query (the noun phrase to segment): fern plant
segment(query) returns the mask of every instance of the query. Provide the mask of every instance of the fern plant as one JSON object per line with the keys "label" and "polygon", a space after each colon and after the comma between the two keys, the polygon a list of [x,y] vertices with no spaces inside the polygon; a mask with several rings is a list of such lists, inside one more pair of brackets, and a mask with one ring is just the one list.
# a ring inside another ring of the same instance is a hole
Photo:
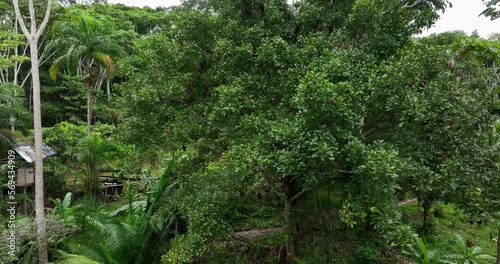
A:
{"label": "fern plant", "polygon": [[[169,180],[172,175],[173,166],[173,162],[170,162],[159,180],[157,187],[153,192],[149,193],[147,200],[136,204],[132,200],[132,194],[130,186],[127,187],[127,205],[117,209],[110,214],[98,214],[94,216],[90,215],[85,215],[86,228],[85,232],[78,237],[67,241],[66,248],[70,253],[63,251],[59,251],[58,259],[67,264],[78,263],[108,263],[112,264],[141,263],[153,264],[160,262],[162,253],[159,249],[168,243],[167,237],[169,233],[168,225],[160,226],[151,224],[150,219],[155,214],[158,207],[157,204],[170,189]],[[89,260],[97,262],[88,262]],[[125,215],[121,216],[124,211]]]}

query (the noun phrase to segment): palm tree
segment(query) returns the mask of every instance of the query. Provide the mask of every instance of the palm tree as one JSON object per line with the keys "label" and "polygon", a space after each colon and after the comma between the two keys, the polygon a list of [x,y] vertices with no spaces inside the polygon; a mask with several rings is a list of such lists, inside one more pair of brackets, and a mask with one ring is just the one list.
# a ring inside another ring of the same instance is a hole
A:
{"label": "palm tree", "polygon": [[24,102],[24,90],[23,88],[12,83],[5,83],[0,85],[0,149],[4,150],[11,146],[15,138],[19,136],[14,132],[14,128],[25,128],[31,119],[31,115],[25,107]]}
{"label": "palm tree", "polygon": [[4,83],[0,85],[0,128],[5,129],[10,128],[12,131],[16,127],[25,125],[30,119],[30,114],[25,107],[24,89],[23,88],[12,83]]}
{"label": "palm tree", "polygon": [[51,79],[56,79],[58,73],[61,66],[69,65],[76,70],[76,74],[80,75],[84,84],[87,88],[87,137],[90,138],[92,119],[93,90],[101,87],[103,80],[110,77],[113,73],[115,68],[115,62],[113,57],[121,55],[121,49],[117,42],[113,39],[113,25],[104,19],[99,19],[94,17],[82,10],[74,9],[69,12],[70,19],[62,20],[55,22],[52,28],[53,32],[56,37],[48,44],[47,49],[52,50],[56,50],[59,55],[54,61],[50,70]]}
{"label": "palm tree", "polygon": [[98,133],[94,133],[91,137],[83,140],[78,144],[81,150],[79,153],[78,158],[82,163],[86,164],[87,168],[85,182],[85,190],[87,193],[96,197],[99,193],[99,175],[102,168],[107,166],[111,163],[123,157],[125,150],[119,145],[107,140],[101,138]]}
{"label": "palm tree", "polygon": [[127,187],[126,194],[128,204],[108,214],[96,213],[92,210],[93,215],[87,214],[81,214],[85,219],[85,232],[77,237],[69,239],[65,245],[72,254],[59,250],[58,262],[63,264],[78,263],[132,263],[139,264],[143,263],[152,264],[161,262],[162,249],[166,247],[169,242],[168,238],[171,233],[171,226],[162,222],[155,223],[150,219],[161,213],[160,206],[161,200],[171,195],[174,190],[171,180],[173,175],[174,162],[169,162],[154,189],[149,193],[146,200],[133,202],[133,198],[130,183]]}

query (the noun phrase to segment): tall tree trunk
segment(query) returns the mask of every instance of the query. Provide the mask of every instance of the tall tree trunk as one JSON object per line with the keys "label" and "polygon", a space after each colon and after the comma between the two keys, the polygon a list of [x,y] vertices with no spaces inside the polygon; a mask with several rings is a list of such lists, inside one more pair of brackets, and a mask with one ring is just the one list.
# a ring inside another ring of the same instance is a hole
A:
{"label": "tall tree trunk", "polygon": [[429,225],[428,218],[430,209],[432,205],[430,201],[427,197],[424,197],[422,202],[423,210],[423,218],[422,227],[425,232],[429,231]]}
{"label": "tall tree trunk", "polygon": [[87,138],[90,139],[91,134],[92,116],[92,107],[93,103],[92,101],[93,99],[93,95],[92,86],[88,85],[87,86]]}
{"label": "tall tree trunk", "polygon": [[95,80],[92,76],[91,72],[92,70],[92,59],[90,54],[86,54],[81,61],[82,68],[81,71],[83,75],[83,79],[82,79],[84,84],[87,88],[87,137],[90,141],[91,133],[91,132],[93,109],[92,110],[93,103],[93,89],[95,85],[96,85]]}
{"label": "tall tree trunk", "polygon": [[[16,60],[14,60],[13,71],[13,79],[12,83],[15,85],[19,84],[18,83],[18,77],[19,69],[18,64],[20,63]],[[14,131],[15,131],[15,122],[16,120],[14,116],[10,116],[9,120],[11,123],[11,130]],[[18,25],[17,21],[14,21],[13,29],[13,33],[18,34]],[[14,54],[17,58],[18,54],[18,48],[16,45],[14,48]],[[5,81],[8,81],[9,75],[7,71],[7,80]]]}
{"label": "tall tree trunk", "polygon": [[497,257],[496,264],[500,264],[500,224],[498,228],[497,243]]}
{"label": "tall tree trunk", "polygon": [[94,86],[100,85],[99,79],[95,84],[95,79],[91,75],[91,68],[92,60],[89,55],[84,57],[83,61],[85,76],[82,80],[87,88],[87,135],[88,153],[87,168],[88,172],[88,177],[87,181],[88,187],[86,191],[91,197],[96,198],[98,193],[97,189],[98,175],[96,176],[94,154],[91,144],[91,133],[93,113],[93,94]]}
{"label": "tall tree trunk", "polygon": [[39,62],[38,51],[38,40],[48,22],[50,14],[52,1],[48,1],[46,10],[43,21],[38,29],[37,28],[34,5],[33,0],[28,0],[30,17],[30,31],[26,26],[20,12],[18,0],[13,0],[14,10],[15,8],[16,18],[30,46],[31,66],[33,97],[34,130],[35,152],[35,195],[36,215],[37,231],[39,247],[39,263],[44,264],[48,263],[48,254],[45,222],[44,201],[43,166],[42,145],[41,103],[40,96]]}
{"label": "tall tree trunk", "polygon": [[16,119],[15,117],[11,115],[9,118],[9,121],[11,125],[11,131],[15,131],[15,123]]}
{"label": "tall tree trunk", "polygon": [[[19,71],[18,64],[19,63],[16,59],[16,61],[14,61],[14,65],[13,69],[14,71],[13,78],[13,82],[16,86],[18,82],[18,75]],[[18,32],[17,22],[14,22],[14,33],[17,34]],[[18,46],[14,47],[15,56],[18,56]]]}
{"label": "tall tree trunk", "polygon": [[109,103],[111,100],[111,82],[110,78],[106,78],[106,88],[108,100]]}
{"label": "tall tree trunk", "polygon": [[286,176],[283,183],[284,187],[285,195],[285,204],[284,208],[285,214],[285,223],[287,232],[286,251],[286,263],[292,263],[297,254],[297,249],[296,228],[294,216],[294,209],[295,195],[293,186],[293,182],[290,176]]}
{"label": "tall tree trunk", "polygon": [[37,230],[39,247],[39,263],[48,263],[47,244],[44,209],[44,191],[43,168],[42,143],[41,103],[40,94],[40,86],[38,66],[38,47],[37,42],[30,43],[30,45],[32,67],[33,91],[33,103],[34,125],[35,156],[35,193],[36,215]]}

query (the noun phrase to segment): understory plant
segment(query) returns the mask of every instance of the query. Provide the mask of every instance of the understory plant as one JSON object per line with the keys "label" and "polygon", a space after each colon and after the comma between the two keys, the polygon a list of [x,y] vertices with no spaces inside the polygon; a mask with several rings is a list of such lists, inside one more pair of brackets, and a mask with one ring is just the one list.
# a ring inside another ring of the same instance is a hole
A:
{"label": "understory plant", "polygon": [[428,249],[425,243],[422,238],[417,235],[415,235],[415,242],[416,246],[412,249],[412,254],[414,258],[414,263],[417,264],[425,264],[442,263],[442,260],[440,260],[440,256],[438,251],[436,250],[432,250]]}
{"label": "understory plant", "polygon": [[64,250],[59,250],[58,258],[62,264],[79,263],[146,263],[150,264],[159,263],[161,258],[161,249],[167,246],[170,230],[168,224],[154,223],[150,220],[156,212],[160,200],[172,190],[170,183],[174,164],[170,161],[158,181],[156,188],[149,193],[144,205],[142,201],[139,206],[133,202],[132,191],[129,183],[126,190],[127,205],[123,209],[112,211],[111,213],[85,214],[82,219],[86,225],[84,232],[77,237],[66,241]]}
{"label": "understory plant", "polygon": [[457,241],[463,248],[461,254],[449,254],[444,257],[451,260],[444,263],[456,263],[473,264],[477,264],[479,260],[488,260],[492,261],[496,260],[496,258],[487,254],[482,254],[482,248],[474,245],[473,241],[465,240],[460,234],[456,234]]}
{"label": "understory plant", "polygon": [[62,202],[59,198],[55,199],[50,198],[50,200],[54,203],[55,207],[54,206],[53,214],[55,214],[62,218],[65,222],[70,223],[74,219],[74,215],[73,214],[74,208],[71,208],[72,193],[68,191]]}
{"label": "understory plant", "polygon": [[461,248],[460,251],[462,253],[447,254],[439,249],[429,249],[422,238],[417,235],[415,236],[415,240],[416,244],[412,249],[411,255],[415,258],[413,263],[420,264],[432,264],[436,263],[451,264],[469,264],[486,263],[484,262],[480,262],[481,260],[486,261],[493,261],[496,259],[494,257],[487,254],[481,254],[482,248],[478,246],[475,246],[473,241],[465,240],[460,234],[456,234],[457,241]]}
{"label": "understory plant", "polygon": [[[38,262],[38,242],[36,238],[36,228],[35,223],[32,219],[18,215],[16,222],[16,249],[14,257],[8,251],[10,250],[5,246],[0,247],[0,263],[7,264],[13,263],[20,264],[30,264]],[[78,229],[67,223],[57,215],[49,215],[46,219],[46,223],[48,243],[49,255],[53,255],[56,249],[65,238],[73,237],[78,231]],[[2,224],[0,227],[0,234],[2,241],[8,241],[7,238],[10,234],[10,230],[5,228]]]}

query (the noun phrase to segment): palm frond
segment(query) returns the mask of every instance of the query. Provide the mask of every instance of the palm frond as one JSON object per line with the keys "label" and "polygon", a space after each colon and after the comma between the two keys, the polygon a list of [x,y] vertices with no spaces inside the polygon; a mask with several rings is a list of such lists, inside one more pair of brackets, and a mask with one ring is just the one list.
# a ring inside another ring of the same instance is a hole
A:
{"label": "palm frond", "polygon": [[8,138],[9,142],[14,142],[15,140],[13,139],[18,139],[22,141],[29,143],[27,144],[32,144],[30,140],[16,132],[17,131],[13,131],[6,129],[0,129],[0,135],[4,136],[4,137]]}
{"label": "palm frond", "polygon": [[[83,10],[70,10],[68,14],[70,18],[67,20],[56,21],[52,27],[53,33],[56,37],[47,45],[47,49],[59,53],[56,61],[71,63],[75,63],[85,57],[91,57],[101,66],[105,67],[109,77],[115,72],[115,63],[111,57],[121,53],[122,47],[118,46],[113,38],[113,26],[106,20],[101,20],[91,15],[87,12]],[[83,66],[89,71],[93,65],[87,60],[87,65]]]}
{"label": "palm frond", "polygon": [[57,79],[57,76],[59,72],[59,64],[54,64],[56,63],[52,64],[49,70],[49,74],[51,79],[54,81]]}
{"label": "palm frond", "polygon": [[112,76],[114,74],[115,68],[115,64],[113,60],[110,55],[107,54],[102,52],[97,52],[97,51],[92,53],[92,57],[101,65],[103,65],[106,69],[107,74],[108,76]]}
{"label": "palm frond", "polygon": [[57,262],[60,264],[101,264],[101,262],[98,262],[81,255],[70,254],[60,250],[57,250],[58,256],[59,261]]}
{"label": "palm frond", "polygon": [[5,150],[10,149],[14,142],[11,138],[5,135],[4,136],[0,130],[0,150]]}
{"label": "palm frond", "polygon": [[66,244],[66,245],[69,250],[77,255],[83,256],[87,258],[98,262],[99,263],[105,263],[107,259],[103,257],[103,254],[100,249],[95,247],[95,245],[85,245],[83,241],[81,243],[75,242],[70,242]]}

